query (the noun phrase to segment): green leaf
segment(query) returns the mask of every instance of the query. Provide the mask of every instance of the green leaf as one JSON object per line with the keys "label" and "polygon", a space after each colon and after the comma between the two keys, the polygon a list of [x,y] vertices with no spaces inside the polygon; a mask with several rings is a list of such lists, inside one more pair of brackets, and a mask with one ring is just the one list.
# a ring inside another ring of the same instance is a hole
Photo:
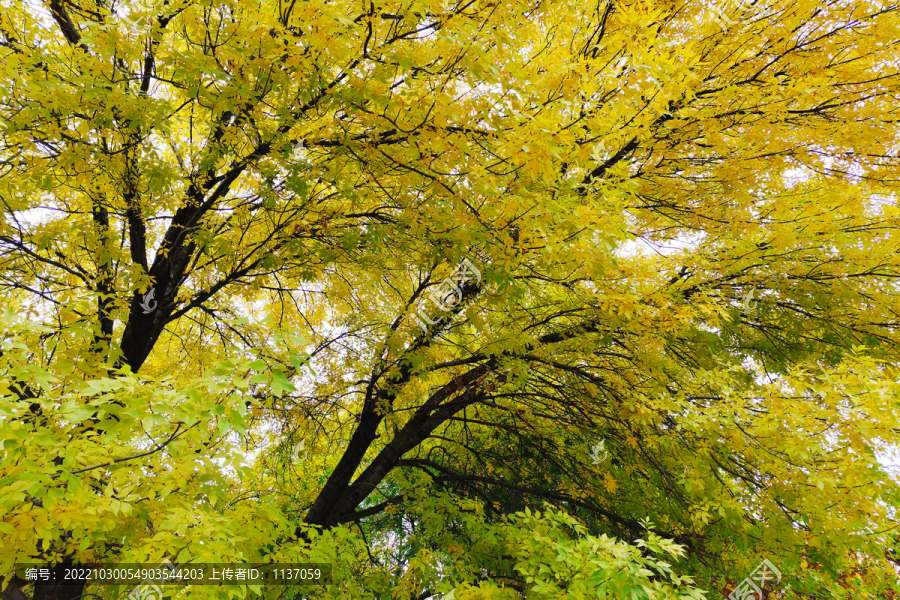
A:
{"label": "green leaf", "polygon": [[271,383],[271,387],[273,394],[277,397],[281,397],[285,391],[289,392],[296,391],[296,389],[283,372],[279,370],[273,372]]}

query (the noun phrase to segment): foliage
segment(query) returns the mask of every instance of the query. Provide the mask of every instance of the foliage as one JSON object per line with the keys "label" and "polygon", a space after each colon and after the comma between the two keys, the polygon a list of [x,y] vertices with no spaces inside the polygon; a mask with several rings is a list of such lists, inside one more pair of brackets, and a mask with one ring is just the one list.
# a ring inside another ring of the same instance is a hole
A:
{"label": "foliage", "polygon": [[[900,216],[897,201],[898,5],[868,1],[753,5],[724,31],[707,4],[677,1],[419,0],[404,3],[148,0],[109,4],[51,0],[40,6],[0,0],[0,297],[4,306],[0,352],[0,598],[51,600],[126,592],[82,585],[64,589],[12,577],[15,561],[110,562],[325,562],[335,566],[332,586],[287,591],[314,598],[698,598],[726,595],[766,557],[785,574],[774,596],[894,599],[898,589],[897,480],[887,462],[898,443]],[[429,299],[465,258],[479,272],[442,308]],[[196,588],[175,595],[283,597],[285,589],[231,590]],[[446,320],[420,327],[416,313]]]}

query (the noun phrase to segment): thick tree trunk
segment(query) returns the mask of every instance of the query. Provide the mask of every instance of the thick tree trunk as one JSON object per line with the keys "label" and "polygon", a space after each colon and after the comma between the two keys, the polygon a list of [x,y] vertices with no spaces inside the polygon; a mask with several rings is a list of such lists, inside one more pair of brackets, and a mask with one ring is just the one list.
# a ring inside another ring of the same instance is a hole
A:
{"label": "thick tree trunk", "polygon": [[36,583],[33,595],[33,600],[74,600],[79,599],[83,596],[87,581],[85,580],[79,580],[63,583],[59,582],[65,570],[74,567],[74,562],[70,559],[58,564],[56,568],[56,582],[40,582]]}
{"label": "thick tree trunk", "polygon": [[[12,576],[8,586],[2,591],[0,591],[0,600],[29,600],[28,596],[23,591],[22,593],[21,588],[26,582],[14,576]],[[0,588],[4,585],[6,580],[4,577],[0,577]]]}

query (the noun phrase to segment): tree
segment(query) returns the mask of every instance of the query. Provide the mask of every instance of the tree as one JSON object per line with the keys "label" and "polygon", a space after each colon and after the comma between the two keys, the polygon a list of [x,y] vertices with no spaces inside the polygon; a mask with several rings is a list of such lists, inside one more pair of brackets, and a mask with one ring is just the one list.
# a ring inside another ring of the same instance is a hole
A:
{"label": "tree", "polygon": [[[322,562],[334,565],[332,586],[304,589],[312,597],[420,598],[453,592],[455,598],[697,597],[730,592],[764,557],[780,567],[796,596],[896,596],[898,485],[883,457],[897,444],[898,270],[896,4],[863,1],[714,7],[694,3],[453,0],[367,3],[228,0],[211,6],[184,0],[122,4],[51,0],[41,7],[5,2],[0,21],[2,64],[0,179],[3,319],[0,490],[0,597],[53,600],[114,593],[94,585],[57,586],[13,576],[13,563],[31,560],[85,566],[106,562]],[[219,597],[217,588],[193,587],[180,595]],[[255,590],[276,599],[285,588]]]}

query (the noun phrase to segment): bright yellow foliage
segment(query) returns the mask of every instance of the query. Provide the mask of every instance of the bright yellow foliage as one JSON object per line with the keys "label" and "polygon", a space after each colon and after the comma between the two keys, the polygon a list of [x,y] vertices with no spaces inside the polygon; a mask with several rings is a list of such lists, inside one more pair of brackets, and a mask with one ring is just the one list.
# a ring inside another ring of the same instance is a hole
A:
{"label": "bright yellow foliage", "polygon": [[[779,567],[792,597],[897,598],[899,487],[891,456],[899,443],[900,276],[898,6],[875,1],[760,3],[627,0],[413,0],[409,2],[124,0],[114,3],[0,0],[0,589],[0,598],[118,597],[128,590],[90,585],[62,590],[12,577],[14,563],[58,560],[70,566],[109,562],[314,562],[334,565],[333,584],[304,590],[314,598],[585,598],[671,599],[725,596],[765,558]],[[184,598],[281,597],[284,587],[247,591],[197,587],[166,594]],[[459,280],[464,259],[479,275]],[[600,439],[609,458],[590,457]]]}

